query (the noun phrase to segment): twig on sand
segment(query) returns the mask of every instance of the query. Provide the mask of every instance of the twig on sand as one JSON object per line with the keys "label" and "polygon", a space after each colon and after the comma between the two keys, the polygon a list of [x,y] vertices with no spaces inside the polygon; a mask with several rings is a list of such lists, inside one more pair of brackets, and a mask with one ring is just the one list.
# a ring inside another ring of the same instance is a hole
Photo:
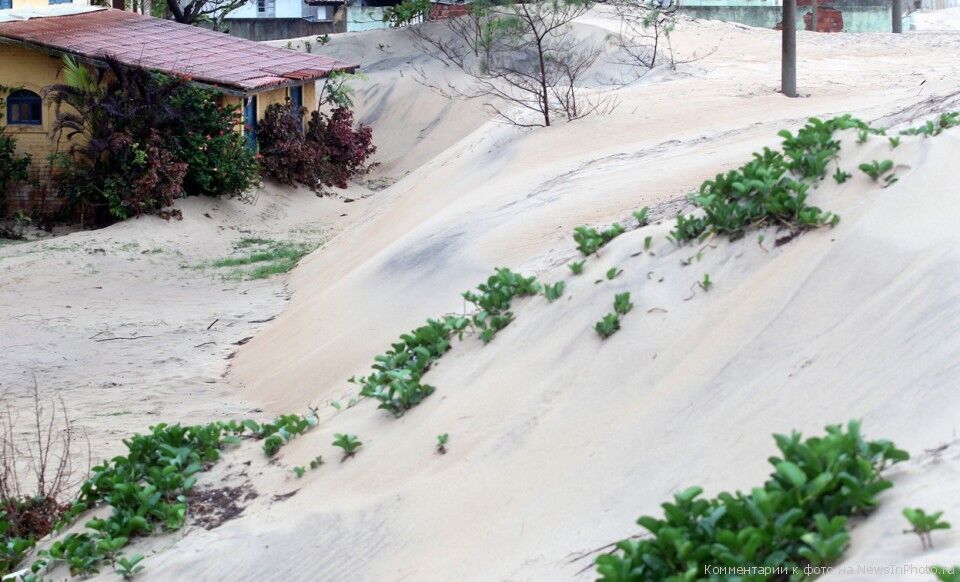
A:
{"label": "twig on sand", "polygon": [[219,318],[217,318],[207,326],[206,330],[210,330],[219,320]]}
{"label": "twig on sand", "polygon": [[118,340],[134,340],[155,337],[150,335],[140,335],[142,336],[121,337],[117,337],[107,338],[95,340],[97,342],[104,342]]}

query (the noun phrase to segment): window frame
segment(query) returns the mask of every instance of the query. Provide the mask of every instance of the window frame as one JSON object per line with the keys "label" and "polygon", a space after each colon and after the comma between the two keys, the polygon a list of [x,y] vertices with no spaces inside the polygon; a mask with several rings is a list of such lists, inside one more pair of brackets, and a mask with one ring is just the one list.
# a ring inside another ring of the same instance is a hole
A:
{"label": "window frame", "polygon": [[[8,126],[43,126],[43,103],[40,95],[27,89],[18,89],[13,91],[5,98],[6,104],[6,120]],[[18,114],[19,120],[14,120],[14,112],[15,108],[20,109],[19,113],[22,114],[24,105],[28,108],[28,119],[25,120]]]}

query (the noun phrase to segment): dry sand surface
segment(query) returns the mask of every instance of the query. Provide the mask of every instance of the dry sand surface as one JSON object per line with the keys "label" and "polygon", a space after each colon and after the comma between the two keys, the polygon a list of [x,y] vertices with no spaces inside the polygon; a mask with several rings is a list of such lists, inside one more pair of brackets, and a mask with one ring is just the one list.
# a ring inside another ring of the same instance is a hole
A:
{"label": "dry sand surface", "polygon": [[[488,121],[480,103],[446,100],[414,81],[415,68],[441,77],[454,74],[418,53],[401,30],[339,35],[322,52],[359,61],[369,76],[356,93],[360,117],[373,124],[382,166],[368,179],[387,188],[350,205],[301,194],[265,193],[257,205],[187,201],[184,222],[134,221],[99,231],[0,249],[3,388],[22,394],[35,371],[42,390],[61,394],[96,438],[96,451],[115,451],[107,441],[155,421],[259,416],[320,406],[321,426],[288,444],[271,464],[251,442],[202,477],[201,487],[246,486],[242,514],[212,530],[192,526],[177,534],[135,543],[147,556],[144,580],[509,581],[590,579],[591,550],[637,532],[634,520],[689,484],[702,484],[710,493],[762,483],[775,431],[819,432],[824,425],[862,417],[868,436],[893,439],[916,458],[894,469],[879,512],[856,527],[845,564],[960,563],[960,533],[938,532],[936,549],[922,553],[917,539],[901,535],[904,505],[941,509],[958,521],[957,377],[960,372],[960,260],[954,161],[960,152],[957,129],[932,139],[906,138],[895,151],[880,137],[859,146],[847,135],[840,165],[849,170],[876,157],[896,159],[899,182],[883,190],[861,173],[840,187],[829,179],[813,194],[816,203],[843,216],[840,224],[774,247],[777,232],[704,246],[677,248],[664,238],[685,194],[716,172],[734,167],[808,117],[850,113],[888,128],[959,107],[960,34],[930,31],[905,34],[799,34],[801,98],[789,100],[777,93],[779,33],[716,22],[683,22],[673,40],[681,59],[706,56],[622,88],[594,88],[621,101],[612,113],[550,128],[525,130]],[[365,401],[340,413],[326,404],[356,395],[348,377],[363,373],[396,336],[434,316],[463,309],[461,294],[501,265],[569,285],[561,302],[533,298],[515,302],[516,321],[486,347],[473,337],[455,345],[426,378],[438,391],[400,420]],[[224,256],[244,234],[288,238],[304,224],[326,242],[285,279],[227,284],[208,271],[179,268]],[[575,279],[564,264],[576,255],[570,232],[579,224],[606,225],[648,204],[657,223],[617,238]],[[617,335],[602,343],[591,329],[620,291],[631,291],[636,306]],[[357,457],[340,464],[331,442],[334,432],[355,433],[365,443]],[[595,12],[578,24],[582,34],[598,37],[613,24]],[[297,480],[289,470],[319,454],[329,463]],[[450,433],[449,454],[432,451],[438,433]],[[223,377],[234,342],[251,335]],[[612,282],[595,283],[613,265],[625,272]],[[707,294],[695,287],[705,272],[716,284]],[[95,343],[95,338],[146,335],[152,338]],[[641,253],[646,235],[653,237],[652,253]]]}

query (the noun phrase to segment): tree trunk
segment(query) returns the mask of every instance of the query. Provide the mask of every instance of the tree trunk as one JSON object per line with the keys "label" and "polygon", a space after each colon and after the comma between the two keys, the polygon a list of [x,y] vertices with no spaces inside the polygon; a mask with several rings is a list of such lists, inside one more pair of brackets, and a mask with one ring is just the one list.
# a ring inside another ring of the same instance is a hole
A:
{"label": "tree trunk", "polygon": [[816,32],[818,31],[818,0],[812,0],[811,8],[811,17],[812,17],[810,30]]}
{"label": "tree trunk", "polygon": [[902,33],[903,4],[902,0],[892,0],[892,32],[897,34]]}

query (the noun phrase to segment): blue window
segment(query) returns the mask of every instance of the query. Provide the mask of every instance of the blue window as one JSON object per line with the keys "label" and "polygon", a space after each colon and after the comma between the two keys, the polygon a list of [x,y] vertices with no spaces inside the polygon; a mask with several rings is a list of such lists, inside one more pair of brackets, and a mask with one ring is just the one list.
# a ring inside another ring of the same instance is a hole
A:
{"label": "blue window", "polygon": [[290,87],[290,98],[293,105],[298,112],[302,109],[303,105],[303,87],[301,86]]}
{"label": "blue window", "polygon": [[49,4],[51,5],[62,4],[68,4],[72,3],[72,0],[49,0]]}
{"label": "blue window", "polygon": [[11,93],[7,98],[7,123],[13,125],[42,125],[42,102],[40,97],[35,93],[25,90],[18,90]]}
{"label": "blue window", "polygon": [[244,109],[244,127],[247,140],[247,147],[253,151],[257,151],[258,147],[257,140],[257,96],[250,96],[247,99]]}
{"label": "blue window", "polygon": [[11,9],[12,7],[12,0],[0,0],[0,9]]}

